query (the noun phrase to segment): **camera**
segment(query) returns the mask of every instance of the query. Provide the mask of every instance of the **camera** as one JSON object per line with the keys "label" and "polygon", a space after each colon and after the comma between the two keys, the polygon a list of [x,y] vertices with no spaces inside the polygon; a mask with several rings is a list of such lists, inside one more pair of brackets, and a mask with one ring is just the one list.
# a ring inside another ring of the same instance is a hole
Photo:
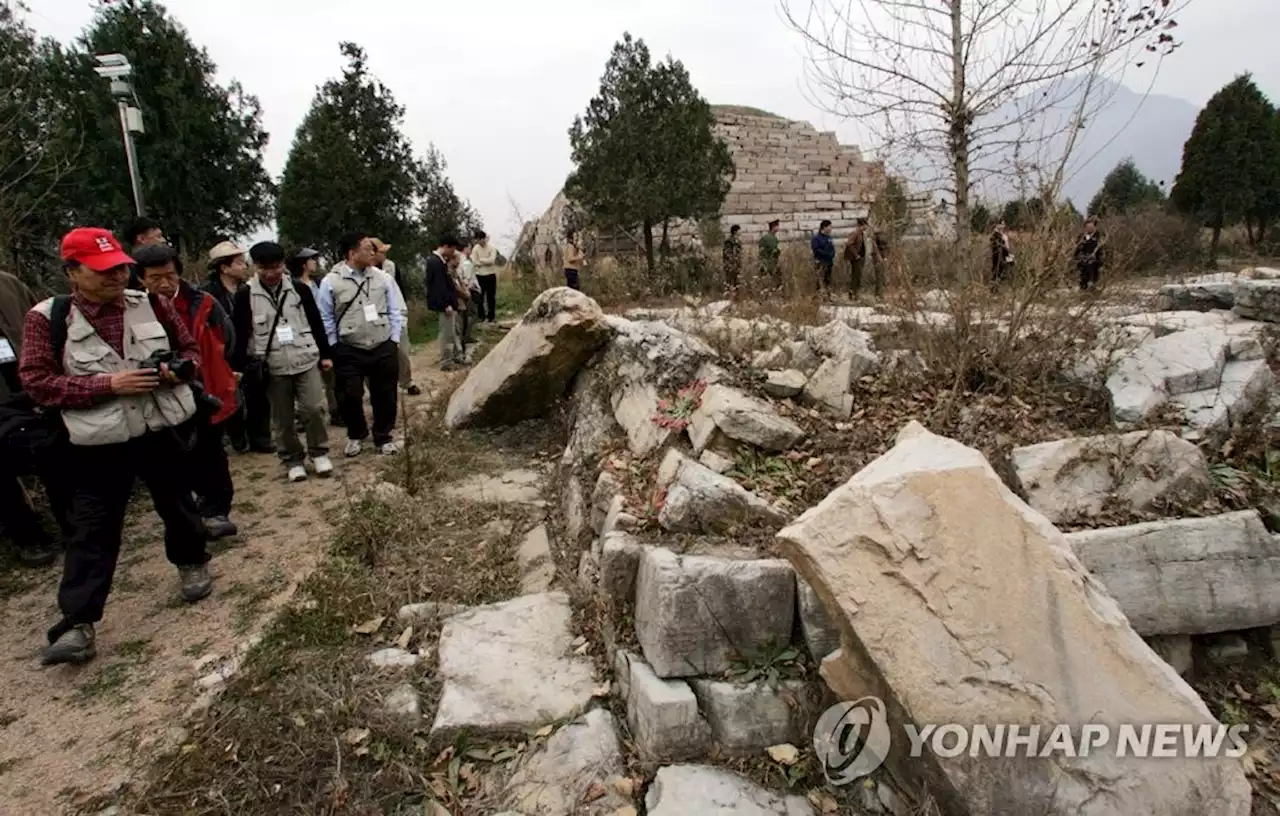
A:
{"label": "camera", "polygon": [[173,350],[165,350],[155,352],[142,362],[141,368],[145,370],[153,370],[158,376],[161,372],[161,365],[165,367],[176,377],[179,382],[189,384],[195,379],[196,369],[194,362],[180,357]]}

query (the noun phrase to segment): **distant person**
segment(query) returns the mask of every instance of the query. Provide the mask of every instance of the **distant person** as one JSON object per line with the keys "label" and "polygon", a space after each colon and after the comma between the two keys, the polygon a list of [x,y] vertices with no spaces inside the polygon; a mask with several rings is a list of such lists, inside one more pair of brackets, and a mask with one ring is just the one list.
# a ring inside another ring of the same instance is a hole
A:
{"label": "distant person", "polygon": [[829,292],[836,254],[835,246],[831,236],[832,224],[830,220],[822,219],[818,230],[811,239],[811,248],[814,266],[817,273],[819,290],[824,293]]}
{"label": "distant person", "polygon": [[166,244],[141,246],[133,255],[145,290],[150,294],[171,302],[179,319],[191,334],[199,350],[201,362],[200,373],[204,392],[218,400],[219,406],[215,412],[197,414],[196,438],[190,454],[192,486],[198,501],[198,508],[211,540],[235,535],[238,531],[230,516],[234,495],[234,487],[223,443],[226,421],[237,412],[237,382],[230,362],[235,340],[235,332],[228,315],[214,298],[181,278],[176,250]]}
{"label": "distant person", "polygon": [[858,218],[856,228],[851,234],[845,246],[843,256],[850,268],[850,297],[855,300],[859,298],[863,277],[869,265],[874,288],[874,293],[877,298],[883,297],[884,279],[883,266],[886,249],[883,238],[879,233],[873,231],[867,218]]}
{"label": "distant person", "polygon": [[769,222],[767,231],[762,235],[758,242],[758,251],[762,277],[768,279],[776,288],[781,288],[782,282],[779,262],[780,258],[780,247],[778,235],[780,220],[774,220]]}
{"label": "distant person", "polygon": [[565,245],[563,255],[564,273],[566,284],[569,288],[580,290],[580,273],[585,257],[579,245],[576,232],[570,231],[566,234]]}
{"label": "distant person", "polygon": [[483,231],[476,231],[475,242],[472,248],[470,257],[475,266],[475,272],[482,294],[477,310],[478,318],[481,322],[496,323],[496,297],[498,262],[498,252],[490,243],[487,234]]}
{"label": "distant person", "polygon": [[354,231],[339,240],[340,261],[332,268],[321,283],[319,309],[332,352],[337,396],[346,424],[348,439],[344,452],[347,457],[359,456],[370,429],[363,405],[366,382],[373,415],[372,432],[374,446],[381,455],[394,455],[400,451],[393,437],[398,409],[397,388],[399,377],[398,345],[404,330],[405,307],[401,293],[393,278],[374,265],[375,250],[370,236]]}
{"label": "distant person", "polygon": [[991,285],[998,285],[1004,282],[1011,274],[1014,257],[1008,232],[1004,221],[1000,221],[994,227],[990,238],[992,267],[991,274]]}
{"label": "distant person", "polygon": [[411,343],[407,329],[407,293],[404,280],[395,262],[387,258],[392,246],[377,238],[372,238],[374,249],[374,265],[391,277],[400,293],[399,301],[406,306],[402,320],[406,326],[397,345],[399,376],[398,384],[401,390],[414,397],[421,394],[420,388],[413,383],[411,357],[410,359]]}
{"label": "distant person", "polygon": [[1080,286],[1081,291],[1088,291],[1094,289],[1099,282],[1104,258],[1101,236],[1097,229],[1098,221],[1096,216],[1091,216],[1085,221],[1083,234],[1079,238],[1075,251],[1075,258],[1079,274]]}
{"label": "distant person", "polygon": [[[289,259],[288,266],[291,276],[308,287],[312,293],[313,299],[318,303],[320,284],[318,278],[320,253],[316,250],[308,247],[300,250]],[[332,367],[321,369],[321,375],[325,390],[330,425],[337,427],[344,426],[334,390],[334,376]]]}
{"label": "distant person", "polygon": [[439,315],[440,369],[447,372],[456,370],[465,362],[459,346],[459,309],[461,305],[461,299],[449,267],[457,252],[459,241],[451,236],[445,236],[433,253],[427,258],[426,267],[428,307]]}
{"label": "distant person", "polygon": [[[237,341],[233,358],[238,369],[265,368],[277,448],[290,483],[307,480],[306,460],[309,456],[316,475],[323,478],[334,474],[329,452],[325,396],[321,371],[333,367],[331,351],[322,318],[309,288],[285,275],[285,250],[276,242],[260,242],[249,249],[256,273],[236,294]],[[306,439],[305,448],[298,436],[294,417],[300,412]]]}
{"label": "distant person", "polygon": [[458,259],[458,277],[465,290],[465,301],[463,305],[461,334],[464,353],[466,352],[466,346],[475,344],[472,329],[475,322],[473,315],[476,305],[482,302],[483,294],[474,262],[471,258],[473,250],[470,245],[464,245],[461,251],[454,256]]}
{"label": "distant person", "polygon": [[723,253],[723,263],[726,285],[729,290],[736,290],[739,285],[742,262],[742,245],[740,237],[741,225],[734,224],[730,227],[729,236],[724,242]]}
{"label": "distant person", "polygon": [[[166,244],[166,240],[163,230],[162,225],[152,219],[144,217],[139,217],[130,223],[123,233],[125,251],[133,252],[146,246],[161,245]],[[142,271],[136,266],[131,265],[128,288],[140,291],[144,289],[140,276]]]}

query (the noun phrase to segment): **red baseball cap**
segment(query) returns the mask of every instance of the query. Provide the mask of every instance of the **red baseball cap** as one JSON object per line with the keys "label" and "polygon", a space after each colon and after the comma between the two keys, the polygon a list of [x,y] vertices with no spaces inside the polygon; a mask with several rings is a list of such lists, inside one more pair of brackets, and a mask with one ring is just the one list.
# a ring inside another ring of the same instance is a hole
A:
{"label": "red baseball cap", "polygon": [[134,259],[124,252],[120,244],[111,232],[104,228],[75,228],[63,238],[61,246],[61,256],[64,261],[75,261],[97,272],[105,272],[117,267],[134,263]]}

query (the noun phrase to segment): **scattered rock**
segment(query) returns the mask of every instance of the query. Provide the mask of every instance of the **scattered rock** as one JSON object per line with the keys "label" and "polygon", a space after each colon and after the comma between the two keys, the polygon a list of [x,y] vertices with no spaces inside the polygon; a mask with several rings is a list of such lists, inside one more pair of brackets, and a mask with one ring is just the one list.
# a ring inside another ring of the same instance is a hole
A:
{"label": "scattered rock", "polygon": [[368,656],[369,662],[379,669],[395,669],[410,668],[416,665],[420,659],[418,655],[399,648],[386,648],[377,651]]}
{"label": "scattered rock", "polygon": [[768,351],[757,352],[752,359],[752,367],[758,370],[776,369],[786,367],[789,363],[789,358],[785,350],[779,344]]}
{"label": "scattered rock", "polygon": [[613,531],[603,538],[601,558],[600,591],[615,603],[629,603],[635,600],[635,586],[641,557],[647,547],[632,535],[622,531]]}
{"label": "scattered rock", "polygon": [[428,622],[445,619],[466,610],[467,606],[455,604],[431,602],[422,602],[402,606],[398,612],[397,618],[402,622],[411,623]]}
{"label": "scattered rock", "polygon": [[1167,431],[1137,431],[1129,434],[1066,439],[1013,449],[1011,462],[1018,485],[1030,505],[1056,524],[1082,517],[1096,516],[1112,501],[1138,511],[1149,511],[1165,503],[1199,503],[1209,496],[1213,487],[1206,460],[1198,448]]}
{"label": "scattered rock", "polygon": [[1208,312],[1187,311],[1143,313],[1122,316],[1116,319],[1116,324],[1150,328],[1159,337],[1178,332],[1205,328],[1220,329],[1238,320],[1237,316],[1231,312],[1217,310]]}
{"label": "scattered rock", "polygon": [[724,455],[708,449],[703,451],[699,458],[698,462],[711,470],[719,474],[725,474],[734,467],[734,461],[730,458]]}
{"label": "scattered rock", "polygon": [[781,399],[796,397],[803,391],[808,380],[804,373],[796,369],[767,371],[766,381],[762,384],[762,388],[768,395]]}
{"label": "scattered rock", "polygon": [[622,494],[622,488],[620,479],[613,471],[607,469],[600,471],[591,499],[591,528],[598,535],[614,498]]}
{"label": "scattered rock", "polygon": [[880,357],[873,349],[873,339],[869,333],[851,328],[845,323],[839,320],[834,320],[822,327],[807,330],[805,340],[814,351],[831,359],[851,361],[850,382],[855,381],[865,375],[874,372],[880,366]]}
{"label": "scattered rock", "polygon": [[422,718],[421,701],[415,688],[410,683],[404,683],[394,688],[384,701],[384,707],[390,714],[404,718],[412,724],[416,724]]}
{"label": "scattered rock", "polygon": [[[563,816],[571,813],[586,816],[605,816],[630,803],[604,783],[624,770],[613,715],[605,709],[594,709],[583,717],[559,730],[547,740],[546,744],[523,761],[506,787],[506,803],[527,816]],[[583,793],[597,785],[603,790],[603,795],[587,803],[583,802]]]}
{"label": "scattered rock", "polygon": [[556,572],[546,525],[544,524],[536,527],[527,534],[518,549],[516,555],[521,574],[521,593],[527,595],[545,592],[550,588],[555,578]]}
{"label": "scattered rock", "polygon": [[1142,345],[1120,361],[1107,381],[1107,388],[1111,395],[1113,420],[1118,424],[1142,422],[1147,419],[1171,397],[1202,390],[1217,388],[1226,362],[1226,352],[1231,340],[1220,329],[1196,329],[1167,335]]}
{"label": "scattered rock", "polygon": [[1174,284],[1168,284],[1161,287],[1157,296],[1157,309],[1161,311],[1194,311],[1205,312],[1217,309],[1230,310],[1235,304],[1235,293],[1236,283],[1232,280]]}
{"label": "scattered rock", "polygon": [[763,788],[740,775],[717,767],[697,765],[673,765],[659,769],[646,794],[645,802],[649,816],[687,816],[693,814],[712,816],[716,814],[740,814],[744,816],[813,816],[814,810],[802,796],[781,796]]}
{"label": "scattered rock", "polygon": [[519,469],[506,472],[498,476],[484,475],[476,475],[460,483],[443,488],[443,493],[447,496],[480,503],[493,504],[511,503],[545,507],[547,503],[541,499],[541,475],[533,470]]}
{"label": "scattered rock", "polygon": [[1158,635],[1146,638],[1147,643],[1155,652],[1181,675],[1187,675],[1193,667],[1193,643],[1190,635]]}
{"label": "scattered rock", "polygon": [[789,642],[795,615],[795,579],[792,567],[783,560],[734,560],[710,556],[679,556],[663,548],[647,548],[642,555],[636,589],[635,628],[645,656],[659,677],[714,675],[730,670],[734,655],[753,657],[768,647]]}
{"label": "scattered rock", "polygon": [[471,371],[465,381],[451,396],[445,416],[445,425],[450,428],[511,424],[543,415],[563,397],[574,375],[609,338],[610,331],[599,305],[588,296],[566,287],[555,287],[537,297],[519,325],[508,333]]}
{"label": "scattered rock", "polygon": [[681,680],[665,680],[660,678],[641,660],[633,659],[629,661],[630,673],[628,684],[627,708],[628,724],[640,755],[646,760],[673,761],[701,756],[706,751],[710,736],[710,729],[698,710],[698,702],[688,683]]}
{"label": "scattered rock", "polygon": [[[1007,489],[979,451],[932,434],[913,421],[898,436],[898,443],[778,534],[781,547],[856,641],[856,650],[874,665],[873,672],[823,673],[840,699],[857,700],[870,684],[887,706],[891,730],[900,733],[904,718],[915,723],[971,722],[991,712],[1021,720],[1072,726],[1145,722],[1214,723],[1201,698],[1143,643],[1115,602],[1077,560],[1061,533]],[[1209,801],[1217,812],[1242,816],[1250,810],[1250,787],[1237,760],[1116,758],[1111,751],[1017,763],[965,753],[951,759],[931,752],[916,760],[896,751],[889,756],[889,771],[908,784],[950,788],[955,812],[1007,813],[1201,814]]]}
{"label": "scattered rock", "polygon": [[1266,529],[1257,511],[1249,510],[1208,517],[1165,520],[1127,526],[1077,532],[1065,536],[1082,563],[1106,586],[1134,627],[1142,635],[1195,634],[1242,630],[1280,622],[1280,551],[1280,543]]}
{"label": "scattered rock", "polygon": [[1234,311],[1240,317],[1271,322],[1280,322],[1280,281],[1259,279],[1255,280],[1242,279],[1238,282],[1235,290]]}
{"label": "scattered rock", "polygon": [[786,523],[786,516],[759,496],[746,490],[730,478],[715,472],[673,449],[668,452],[660,469],[659,489],[665,488],[666,494],[657,519],[662,528],[671,532],[710,533],[729,533],[737,528],[761,526],[777,528]]}
{"label": "scattered rock", "polygon": [[590,659],[570,655],[573,636],[570,628],[572,612],[567,595],[558,592],[520,597],[509,601],[473,608],[448,620],[441,633],[439,648],[439,675],[445,684],[431,733],[451,733],[462,729],[496,732],[536,728],[577,715],[590,703],[596,687]]}
{"label": "scattered rock", "polygon": [[1184,423],[1190,428],[1207,433],[1226,432],[1235,423],[1242,421],[1253,411],[1268,400],[1275,383],[1275,378],[1266,360],[1258,359],[1250,361],[1226,363],[1218,387],[1182,395],[1173,399],[1172,404],[1180,409]]}
{"label": "scattered rock", "polygon": [[764,682],[741,685],[735,683],[702,679],[689,681],[711,728],[711,735],[725,753],[740,755],[751,754],[782,743],[802,743],[808,741],[819,708],[817,704],[819,695],[813,694],[810,684],[803,681],[783,681],[775,691]]}
{"label": "scattered rock", "polygon": [[690,417],[687,431],[695,454],[703,452],[714,440],[717,432],[732,440],[754,446],[768,452],[781,452],[789,449],[804,436],[804,431],[794,423],[779,416],[768,403],[750,396],[736,389],[721,385],[707,386],[699,406]]}
{"label": "scattered rock", "polygon": [[1206,655],[1211,663],[1221,666],[1225,666],[1240,663],[1248,658],[1248,644],[1241,635],[1234,633],[1227,633],[1214,636],[1206,646]]}
{"label": "scattered rock", "polygon": [[853,398],[850,391],[853,367],[852,361],[829,358],[823,362],[804,387],[802,394],[805,401],[820,406],[839,419],[849,419],[853,410]]}
{"label": "scattered rock", "polygon": [[818,663],[829,654],[840,647],[840,632],[823,606],[820,598],[810,585],[801,578],[797,577],[797,596],[801,627],[809,653],[814,662]]}
{"label": "scattered rock", "polygon": [[812,375],[822,363],[822,357],[818,354],[803,340],[784,342],[781,346],[787,354],[790,367],[800,371],[807,376]]}

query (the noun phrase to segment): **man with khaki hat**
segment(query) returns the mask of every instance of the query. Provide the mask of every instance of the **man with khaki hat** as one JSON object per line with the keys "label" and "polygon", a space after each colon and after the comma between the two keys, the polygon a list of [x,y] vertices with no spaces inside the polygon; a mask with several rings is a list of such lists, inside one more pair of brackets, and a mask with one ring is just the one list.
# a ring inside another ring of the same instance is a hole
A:
{"label": "man with khaki hat", "polygon": [[398,344],[399,388],[413,397],[421,393],[419,388],[413,383],[410,356],[411,345],[407,328],[407,298],[404,294],[404,281],[395,263],[387,257],[393,247],[378,238],[371,238],[374,249],[374,265],[391,277],[401,293],[401,303],[405,304],[406,311],[403,317],[405,328]]}
{"label": "man with khaki hat", "polygon": [[[227,436],[236,452],[274,453],[277,448],[272,440],[270,406],[266,381],[258,376],[241,377],[239,392],[240,410],[225,422]],[[210,273],[201,288],[215,298],[231,320],[232,325],[236,325],[235,294],[248,279],[250,272],[246,257],[246,250],[232,241],[223,241],[212,248],[209,253]]]}

